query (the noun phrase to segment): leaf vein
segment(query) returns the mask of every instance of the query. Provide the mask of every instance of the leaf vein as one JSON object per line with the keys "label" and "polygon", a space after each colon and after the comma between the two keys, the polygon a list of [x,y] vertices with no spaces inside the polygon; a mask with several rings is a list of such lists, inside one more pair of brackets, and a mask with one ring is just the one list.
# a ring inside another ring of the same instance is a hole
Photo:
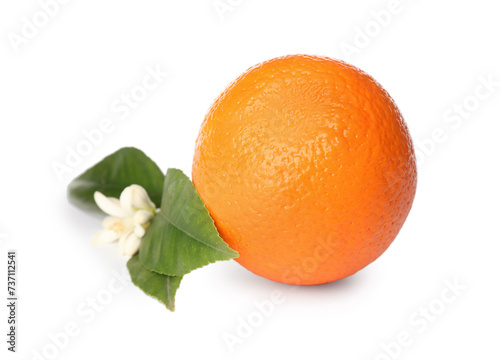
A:
{"label": "leaf vein", "polygon": [[163,211],[156,215],[161,215],[165,220],[166,221],[180,231],[188,235],[190,238],[195,240],[205,245],[206,246],[223,253],[230,256],[231,256],[235,255],[230,251],[224,248],[220,248],[213,245],[197,238],[191,233],[177,226],[165,215]]}

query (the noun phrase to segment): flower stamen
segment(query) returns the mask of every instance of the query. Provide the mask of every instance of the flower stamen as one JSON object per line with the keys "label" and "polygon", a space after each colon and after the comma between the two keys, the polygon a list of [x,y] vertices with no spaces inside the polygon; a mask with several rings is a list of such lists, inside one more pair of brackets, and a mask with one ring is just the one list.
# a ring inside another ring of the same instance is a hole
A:
{"label": "flower stamen", "polygon": [[133,256],[139,249],[141,240],[150,224],[157,212],[155,204],[151,201],[145,189],[139,185],[134,184],[124,189],[120,196],[120,199],[106,196],[99,192],[94,192],[94,198],[98,206],[102,211],[111,216],[104,219],[103,224],[104,229],[93,237],[92,243],[97,245],[106,244],[118,240],[119,244],[119,254],[127,256]]}

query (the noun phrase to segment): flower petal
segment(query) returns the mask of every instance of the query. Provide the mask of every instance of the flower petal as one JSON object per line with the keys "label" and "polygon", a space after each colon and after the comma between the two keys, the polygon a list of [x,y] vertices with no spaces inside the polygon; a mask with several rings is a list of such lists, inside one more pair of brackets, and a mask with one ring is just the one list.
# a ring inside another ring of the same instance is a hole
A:
{"label": "flower petal", "polygon": [[101,230],[100,232],[95,235],[92,239],[92,244],[95,245],[101,245],[108,244],[115,241],[119,238],[118,234],[113,231],[107,230]]}
{"label": "flower petal", "polygon": [[129,238],[129,242],[128,242],[126,251],[125,256],[132,256],[136,254],[139,250],[141,242],[141,239],[133,234]]}
{"label": "flower petal", "polygon": [[131,216],[132,215],[134,211],[132,203],[133,194],[133,190],[132,186],[129,186],[124,189],[120,195],[120,200],[121,208],[128,212]]}
{"label": "flower petal", "polygon": [[151,211],[156,209],[156,208],[155,204],[151,201],[147,193],[147,192],[142,186],[134,184],[129,187],[132,189],[132,206],[136,208],[137,209],[149,210]]}
{"label": "flower petal", "polygon": [[119,240],[119,254],[122,256],[132,256],[139,250],[140,244],[141,239],[134,234],[134,232],[130,232],[121,236]]}
{"label": "flower petal", "polygon": [[119,237],[118,244],[118,249],[119,255],[123,256],[125,251],[125,246],[128,236],[129,236],[133,233],[133,229],[124,233]]}
{"label": "flower petal", "polygon": [[141,225],[137,224],[134,228],[134,233],[137,237],[142,238],[144,236],[146,231],[145,230]]}
{"label": "flower petal", "polygon": [[106,229],[110,229],[108,228],[114,225],[117,221],[121,221],[124,219],[112,216],[107,216],[109,217],[105,217],[102,222],[102,227]]}
{"label": "flower petal", "polygon": [[143,225],[149,222],[150,222],[153,217],[153,214],[149,211],[143,210],[139,210],[134,214],[133,219],[134,224],[136,224]]}
{"label": "flower petal", "polygon": [[112,217],[108,217],[103,220],[102,224],[105,229],[111,231],[115,232],[118,236],[126,232],[130,232],[130,230],[133,230],[134,226],[133,220],[129,217],[125,218]]}
{"label": "flower petal", "polygon": [[112,197],[108,197],[97,191],[94,194],[94,199],[99,208],[104,212],[109,215],[121,218],[128,216],[128,212],[124,211],[122,208],[119,200]]}

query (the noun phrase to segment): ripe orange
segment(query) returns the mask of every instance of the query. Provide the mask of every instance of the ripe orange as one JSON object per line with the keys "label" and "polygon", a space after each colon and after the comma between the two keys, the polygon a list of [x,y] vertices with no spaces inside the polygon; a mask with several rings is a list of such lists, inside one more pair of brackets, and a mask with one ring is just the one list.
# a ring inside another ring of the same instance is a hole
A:
{"label": "ripe orange", "polygon": [[290,284],[312,285],[330,282],[353,274],[379,257],[394,240],[409,213],[416,190],[416,164],[412,142],[402,115],[388,93],[371,77],[362,71],[343,62],[323,57],[297,55],[273,59],[251,68],[233,82],[212,105],[203,123],[197,140],[192,171],[193,182],[213,218],[222,238],[241,255],[237,261],[252,272],[269,279]]}

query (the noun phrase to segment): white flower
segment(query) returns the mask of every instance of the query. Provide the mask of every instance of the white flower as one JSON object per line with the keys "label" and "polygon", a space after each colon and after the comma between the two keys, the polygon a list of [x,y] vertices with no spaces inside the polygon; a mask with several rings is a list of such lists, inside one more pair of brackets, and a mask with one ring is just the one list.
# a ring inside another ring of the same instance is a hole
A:
{"label": "white flower", "polygon": [[138,185],[131,185],[123,190],[119,199],[111,197],[107,197],[99,192],[94,192],[94,198],[96,203],[101,210],[109,215],[102,222],[104,229],[93,237],[92,242],[95,245],[107,244],[118,240],[119,244],[119,254],[125,256],[133,256],[139,249],[141,239],[156,213],[156,206],[150,199],[145,189]]}

